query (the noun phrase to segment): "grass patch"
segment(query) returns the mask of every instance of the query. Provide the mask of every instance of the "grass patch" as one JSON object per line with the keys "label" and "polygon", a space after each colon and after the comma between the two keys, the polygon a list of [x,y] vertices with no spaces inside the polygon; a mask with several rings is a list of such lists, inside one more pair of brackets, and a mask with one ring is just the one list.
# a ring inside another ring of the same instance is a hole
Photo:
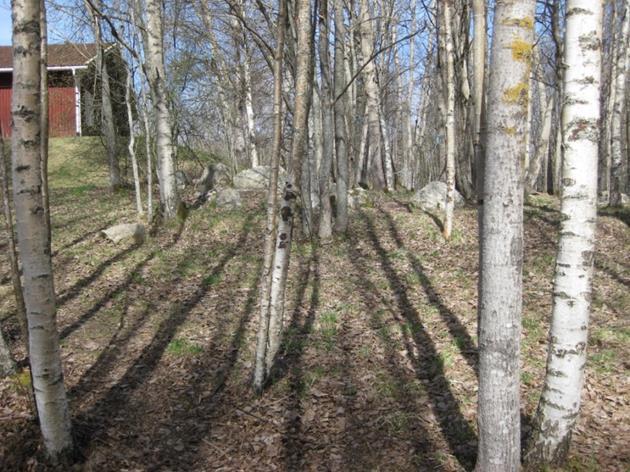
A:
{"label": "grass patch", "polygon": [[589,360],[593,366],[598,372],[605,373],[609,373],[613,371],[615,367],[617,360],[617,354],[615,350],[609,349],[604,349],[597,352],[594,352],[589,355]]}
{"label": "grass patch", "polygon": [[166,349],[167,352],[175,356],[181,357],[194,356],[201,354],[203,350],[202,346],[182,338],[176,338],[171,341],[168,345]]}

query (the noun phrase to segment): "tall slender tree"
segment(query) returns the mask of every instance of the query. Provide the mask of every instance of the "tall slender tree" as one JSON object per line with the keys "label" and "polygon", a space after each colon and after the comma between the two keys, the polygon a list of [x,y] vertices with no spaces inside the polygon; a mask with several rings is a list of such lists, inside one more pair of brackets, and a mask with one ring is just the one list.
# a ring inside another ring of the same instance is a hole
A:
{"label": "tall slender tree", "polygon": [[54,460],[72,448],[71,426],[66,393],[63,378],[57,328],[51,256],[48,241],[42,194],[41,151],[41,115],[40,86],[41,80],[40,59],[40,19],[41,7],[40,0],[15,0],[12,4],[13,26],[12,166],[13,188],[18,244],[23,267],[24,295],[29,331],[29,351],[32,377],[40,425],[46,451]]}
{"label": "tall slender tree", "polygon": [[611,159],[610,174],[609,205],[614,207],[622,205],[621,192],[624,186],[623,180],[624,150],[623,110],[626,99],[626,85],[628,78],[626,71],[629,66],[630,58],[630,6],[627,1],[623,1],[621,11],[617,12],[621,17],[622,24],[621,33],[616,44],[614,88],[614,98],[611,111],[610,150]]}
{"label": "tall slender tree", "polygon": [[443,233],[446,240],[450,239],[452,231],[454,207],[455,177],[455,155],[456,151],[455,142],[455,81],[454,58],[454,40],[452,32],[452,18],[453,4],[452,0],[446,0],[441,4],[442,16],[442,25],[444,29],[444,41],[443,39],[446,68],[446,150],[446,190],[445,217]]}
{"label": "tall slender tree", "polygon": [[520,470],[520,425],[519,368],[522,298],[523,222],[523,165],[526,153],[524,134],[527,116],[527,102],[533,35],[535,0],[510,0],[497,2],[494,16],[492,49],[488,98],[488,121],[482,222],[479,309],[479,384],[478,409],[479,443],[476,470],[480,472],[503,472]]}
{"label": "tall slender tree", "polygon": [[279,10],[277,23],[276,44],[274,62],[274,91],[273,114],[274,125],[273,146],[271,157],[271,170],[267,195],[267,209],[263,265],[261,280],[259,326],[258,326],[253,385],[255,390],[261,392],[267,377],[266,357],[269,346],[270,308],[273,264],[274,260],[274,244],[276,240],[277,213],[276,209],[277,203],[278,174],[282,141],[282,96],[283,74],[284,45],[286,14],[286,0],[279,0]]}
{"label": "tall slender tree", "polygon": [[156,138],[157,158],[161,203],[165,217],[170,219],[175,217],[180,203],[175,178],[174,147],[173,143],[171,115],[168,102],[164,61],[162,3],[157,0],[146,0],[147,29],[146,40],[146,51],[148,70],[148,74],[156,124]]}
{"label": "tall slender tree", "polygon": [[597,208],[597,177],[600,105],[600,76],[602,21],[603,15],[602,3],[589,0],[568,0],[564,56],[564,105],[562,118],[563,156],[560,238],[555,270],[554,289],[554,301],[546,375],[542,394],[534,422],[535,427],[526,457],[528,464],[537,468],[547,465],[560,465],[566,460],[573,428],[579,412],[581,391],[586,361],[587,334],[590,306]]}

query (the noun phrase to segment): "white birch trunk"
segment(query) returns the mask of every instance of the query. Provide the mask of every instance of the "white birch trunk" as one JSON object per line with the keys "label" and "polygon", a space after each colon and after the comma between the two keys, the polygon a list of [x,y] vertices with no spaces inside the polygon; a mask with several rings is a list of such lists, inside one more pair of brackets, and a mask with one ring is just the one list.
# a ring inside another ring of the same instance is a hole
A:
{"label": "white birch trunk", "polygon": [[270,372],[281,344],[284,319],[284,312],[286,283],[290,259],[293,222],[296,211],[296,201],[299,197],[300,191],[296,189],[301,181],[302,163],[306,148],[308,118],[312,88],[311,47],[312,33],[309,0],[297,0],[296,10],[297,30],[295,100],[293,126],[293,137],[289,170],[287,180],[284,187],[276,240],[271,281],[268,339],[265,362],[267,376]]}
{"label": "white birch trunk", "polygon": [[149,79],[155,113],[157,139],[156,140],[159,180],[161,201],[165,217],[169,219],[175,218],[179,204],[179,198],[175,178],[174,150],[172,139],[171,119],[165,82],[166,81],[164,63],[162,17],[161,1],[155,0],[146,0],[146,11],[148,22],[146,52],[149,71]]}
{"label": "white birch trunk", "polygon": [[630,7],[626,0],[623,7],[625,11],[620,12],[623,19],[621,31],[617,47],[617,53],[615,59],[615,96],[612,109],[610,137],[610,177],[609,200],[610,206],[617,207],[622,206],[621,197],[621,192],[624,184],[623,179],[624,150],[623,135],[623,116],[624,102],[626,98],[626,84],[628,80],[626,72],[630,58]]}
{"label": "white birch trunk", "polygon": [[142,200],[138,164],[135,149],[135,144],[134,123],[131,100],[132,92],[132,74],[131,70],[127,70],[127,77],[125,99],[127,114],[129,129],[129,136],[128,151],[131,159],[134,182],[134,186],[137,212],[139,216],[143,216],[144,212]]}
{"label": "white birch trunk", "polygon": [[363,70],[366,101],[368,132],[368,181],[376,190],[388,189],[388,183],[384,174],[380,116],[380,97],[378,81],[374,62],[370,59],[374,51],[373,20],[370,16],[368,0],[361,0],[359,24],[361,53],[363,63],[367,63]]}
{"label": "white birch trunk", "polygon": [[524,137],[527,115],[527,103],[533,36],[535,2],[531,0],[516,0],[497,3],[495,12],[488,98],[488,123],[483,202],[479,306],[479,376],[478,409],[479,442],[476,468],[478,472],[506,472],[520,470],[520,398],[519,393],[520,373],[519,369],[522,299],[523,221],[523,164],[526,150]]}
{"label": "white birch trunk", "polygon": [[446,89],[447,93],[446,108],[446,187],[445,218],[443,232],[444,238],[448,240],[451,236],[453,223],[455,180],[455,154],[456,150],[455,141],[455,92],[453,39],[451,21],[453,4],[452,6],[452,0],[445,0],[443,3],[443,23],[445,39],[445,61],[447,66],[446,77]]}
{"label": "white birch trunk", "polygon": [[29,331],[29,351],[33,384],[45,450],[55,460],[72,448],[71,425],[67,399],[63,378],[56,320],[55,299],[51,258],[47,238],[45,215],[43,211],[40,137],[41,115],[40,88],[40,29],[32,27],[40,24],[40,0],[15,0],[12,5],[13,21],[13,68],[12,125],[13,190],[18,244],[23,266],[24,293]]}
{"label": "white birch trunk", "polygon": [[150,126],[148,114],[148,101],[144,86],[141,89],[141,97],[142,105],[140,108],[140,112],[145,134],[145,148],[147,168],[147,212],[148,222],[152,221],[153,215],[153,180],[152,157],[152,149],[150,135]]}
{"label": "white birch trunk", "polygon": [[284,46],[286,11],[286,0],[279,0],[279,10],[277,26],[277,42],[274,61],[274,101],[273,105],[274,125],[273,149],[271,157],[271,175],[267,192],[267,209],[263,264],[263,270],[261,278],[260,311],[255,360],[253,387],[258,392],[262,391],[268,372],[266,359],[269,347],[270,327],[270,308],[274,251],[276,236],[278,171],[279,166],[282,140],[282,99]]}
{"label": "white birch trunk", "polygon": [[561,465],[567,456],[572,431],[579,412],[581,391],[586,360],[587,333],[590,305],[597,208],[597,175],[600,105],[600,76],[602,17],[602,3],[589,0],[568,0],[564,56],[564,104],[562,120],[563,140],[563,184],[561,202],[562,217],[554,283],[554,302],[545,383],[534,423],[535,427],[526,460],[531,466]]}

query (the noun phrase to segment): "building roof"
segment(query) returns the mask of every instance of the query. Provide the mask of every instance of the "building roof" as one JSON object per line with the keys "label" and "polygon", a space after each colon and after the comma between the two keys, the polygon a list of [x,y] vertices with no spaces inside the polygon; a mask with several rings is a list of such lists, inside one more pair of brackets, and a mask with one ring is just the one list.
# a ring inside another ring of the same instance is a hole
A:
{"label": "building roof", "polygon": [[[48,67],[64,67],[83,66],[96,56],[96,43],[77,44],[73,43],[64,43],[62,44],[52,44],[48,45]],[[0,46],[0,69],[12,69],[12,46]]]}

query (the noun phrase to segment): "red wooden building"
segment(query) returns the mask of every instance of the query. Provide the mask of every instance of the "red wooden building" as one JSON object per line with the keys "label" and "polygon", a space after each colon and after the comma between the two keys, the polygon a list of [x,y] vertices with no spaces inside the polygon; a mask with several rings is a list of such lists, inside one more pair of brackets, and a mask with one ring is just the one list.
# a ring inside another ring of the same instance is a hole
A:
{"label": "red wooden building", "polygon": [[[82,105],[88,100],[93,105],[93,96],[87,97],[82,96],[83,89],[82,82],[86,82],[85,77],[96,56],[96,44],[66,44],[49,45],[48,49],[49,105],[49,126],[50,136],[72,136],[84,134],[84,123],[86,112],[82,110]],[[10,134],[11,115],[12,75],[12,51],[11,46],[0,46],[0,126],[6,136]]]}

